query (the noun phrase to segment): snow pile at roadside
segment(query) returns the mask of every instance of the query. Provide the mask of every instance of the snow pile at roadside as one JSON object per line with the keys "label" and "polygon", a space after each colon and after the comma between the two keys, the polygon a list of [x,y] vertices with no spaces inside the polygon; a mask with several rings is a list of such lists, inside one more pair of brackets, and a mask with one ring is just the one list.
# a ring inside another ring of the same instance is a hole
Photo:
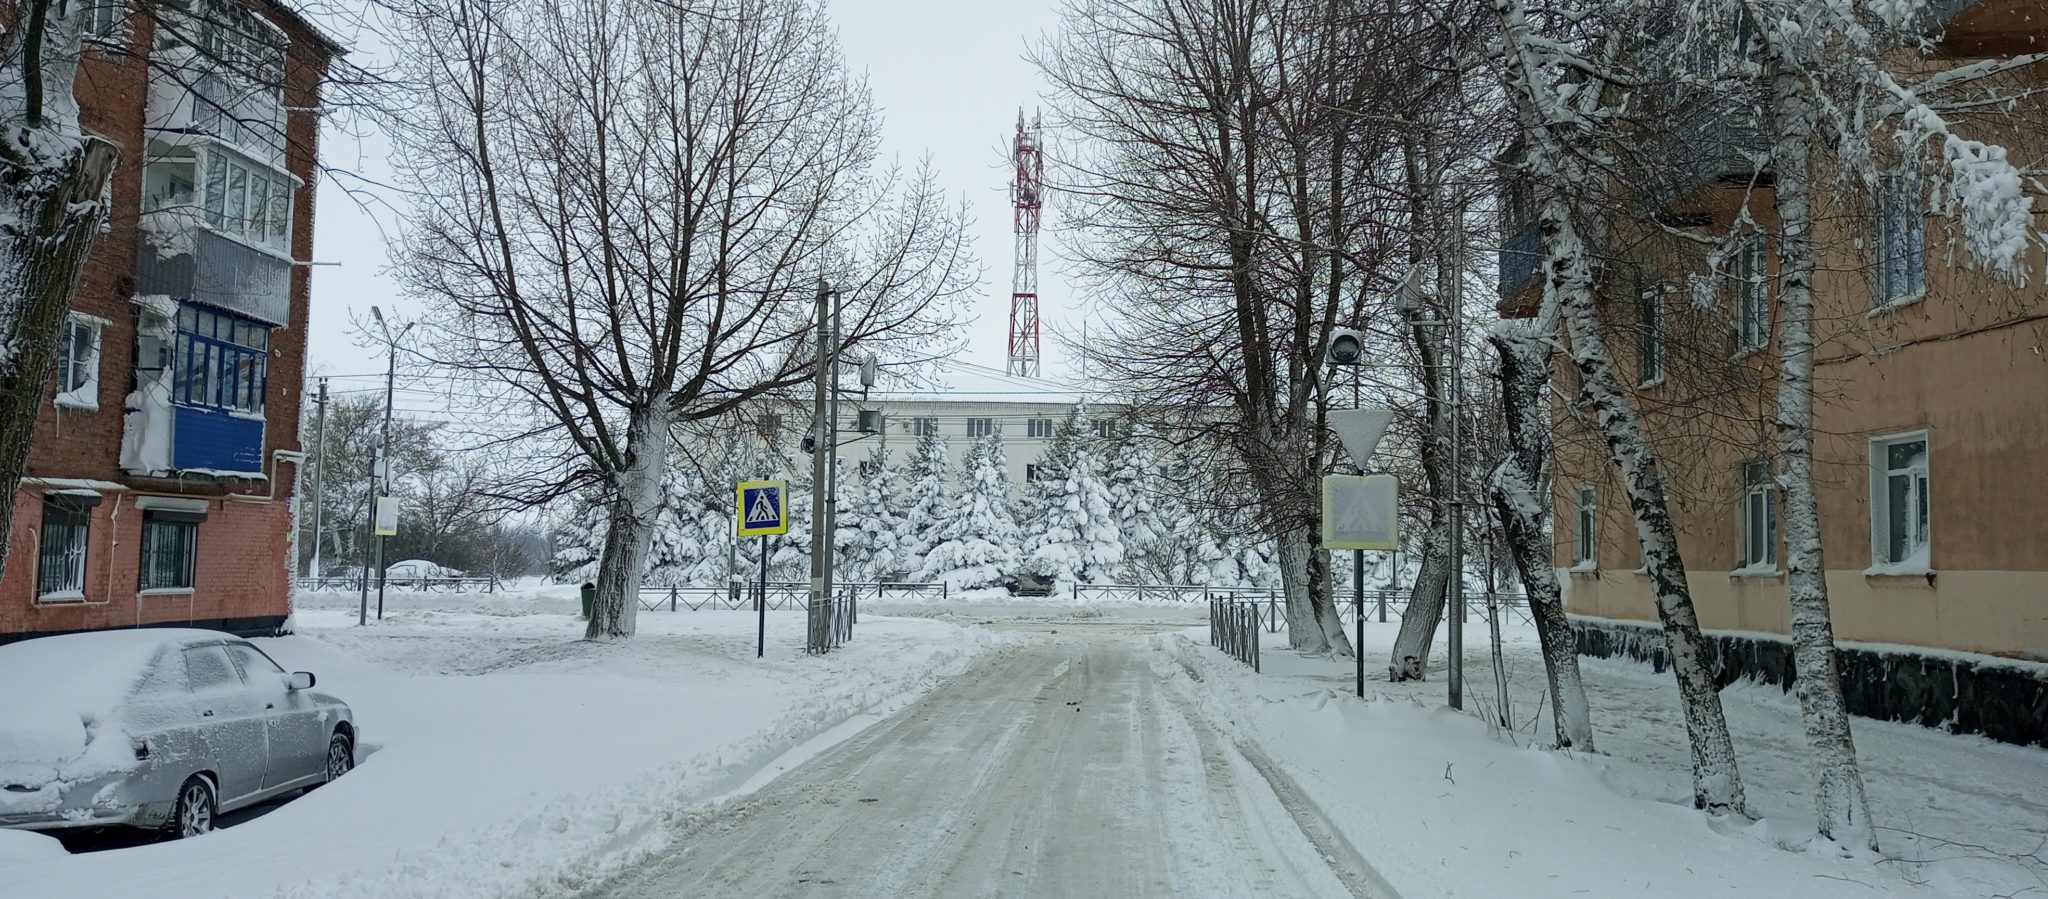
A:
{"label": "snow pile at roadside", "polygon": [[299,635],[257,642],[287,667],[316,672],[321,688],[352,704],[363,732],[358,769],[339,781],[240,825],[192,840],[9,865],[10,890],[41,897],[160,896],[293,896],[464,897],[568,894],[664,845],[677,816],[699,814],[736,795],[749,778],[794,748],[816,752],[821,734],[842,739],[864,722],[910,701],[988,645],[988,635],[935,621],[864,618],[853,642],[825,657],[803,656],[801,615],[771,617],[766,659],[754,659],[754,616],[713,612],[643,615],[640,637],[610,645],[581,641],[582,624],[569,615],[393,611],[384,622],[354,628],[354,611],[299,610]]}
{"label": "snow pile at roadside", "polygon": [[[1388,685],[1374,644],[1391,640],[1392,623],[1368,628],[1368,700],[1354,698],[1349,660],[1306,659],[1285,650],[1285,635],[1267,635],[1261,675],[1207,646],[1203,630],[1153,637],[1155,668],[1226,732],[1261,748],[1314,798],[1348,839],[1405,895],[1601,896],[1642,895],[1952,896],[2009,893],[2030,883],[2026,871],[1953,844],[1948,860],[1930,865],[1868,857],[1843,859],[1819,848],[1798,852],[1812,834],[1811,816],[1800,818],[1800,757],[1756,750],[1747,718],[1732,712],[1753,804],[1767,817],[1755,822],[1712,819],[1692,809],[1684,760],[1661,758],[1654,739],[1685,740],[1675,715],[1648,701],[1648,685],[1625,680],[1618,694],[1634,703],[1628,709],[1606,707],[1604,665],[1588,670],[1602,748],[1619,756],[1655,757],[1650,765],[1629,758],[1534,749],[1526,734],[1507,734],[1444,706],[1441,679],[1417,685]],[[1985,831],[2009,829],[1996,823],[2029,815],[2024,784],[2040,777],[2037,751],[2031,768],[2012,758],[2013,794],[1994,809],[1986,796],[1948,795],[1916,783],[1928,806],[1895,811],[1916,825],[1960,803],[1972,803]],[[1886,738],[1918,738],[1917,729],[1858,721],[1858,741],[1866,756],[1889,759],[1899,753]],[[1467,705],[1480,707],[1492,691],[1482,647],[1468,661]],[[1516,698],[1520,718],[1538,714],[1534,695]],[[1961,750],[1983,742],[1925,731]],[[1865,776],[1880,785],[1900,773],[1872,769]],[[1891,832],[1886,849],[1920,847]],[[1966,829],[1951,840],[1990,836]],[[2025,830],[2005,836],[2033,845]],[[1943,762],[1935,755],[1922,763],[1938,770]]]}

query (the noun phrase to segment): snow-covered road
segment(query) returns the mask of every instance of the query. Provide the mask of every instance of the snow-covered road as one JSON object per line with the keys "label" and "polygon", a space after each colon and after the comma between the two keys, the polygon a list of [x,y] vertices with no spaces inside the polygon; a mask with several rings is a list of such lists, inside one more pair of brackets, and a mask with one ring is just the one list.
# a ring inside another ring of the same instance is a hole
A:
{"label": "snow-covered road", "polygon": [[896,716],[783,775],[745,800],[678,833],[668,851],[597,892],[611,897],[737,896],[1300,896],[1305,897],[1392,896],[1370,867],[1256,750],[1242,750],[1182,706],[1150,669],[1141,633],[1159,628],[1127,620],[997,624],[1027,637],[993,653]]}

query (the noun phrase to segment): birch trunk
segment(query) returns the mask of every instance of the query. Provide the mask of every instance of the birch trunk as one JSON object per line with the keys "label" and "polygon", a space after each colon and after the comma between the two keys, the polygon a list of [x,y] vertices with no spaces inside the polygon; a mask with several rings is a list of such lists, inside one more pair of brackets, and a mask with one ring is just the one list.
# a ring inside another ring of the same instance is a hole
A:
{"label": "birch trunk", "polygon": [[1811,84],[1791,64],[1774,55],[1769,65],[1775,133],[1776,205],[1781,224],[1780,253],[1781,292],[1778,314],[1780,384],[1777,417],[1780,486],[1784,500],[1787,581],[1795,670],[1794,684],[1815,769],[1818,833],[1846,848],[1877,849],[1841,686],[1838,655],[1833,635],[1814,481],[1813,387],[1815,259],[1810,158],[1818,116]]}
{"label": "birch trunk", "polygon": [[1701,635],[1674,533],[1664,482],[1654,454],[1621,387],[1600,333],[1589,256],[1566,192],[1594,180],[1578,153],[1596,143],[1584,124],[1602,92],[1589,89],[1575,92],[1576,110],[1549,81],[1543,55],[1551,45],[1533,33],[1520,0],[1492,0],[1501,27],[1498,48],[1508,91],[1515,99],[1521,131],[1528,142],[1524,170],[1534,187],[1539,206],[1538,222],[1545,254],[1544,314],[1561,316],[1571,340],[1576,362],[1610,453],[1622,474],[1679,688],[1692,757],[1695,806],[1709,811],[1746,814],[1742,785],[1715,678],[1715,648]]}
{"label": "birch trunk", "polygon": [[1515,568],[1521,578],[1544,660],[1558,747],[1595,750],[1588,703],[1576,651],[1576,638],[1562,605],[1547,522],[1550,506],[1541,485],[1551,443],[1547,423],[1538,413],[1549,399],[1551,338],[1555,332],[1554,316],[1513,337],[1497,334],[1492,341],[1501,358],[1502,401],[1509,452],[1493,475],[1491,492]]}
{"label": "birch trunk", "polygon": [[661,484],[665,474],[669,439],[669,416],[667,404],[657,399],[651,406],[634,410],[629,417],[627,443],[628,466],[619,475],[609,509],[607,534],[595,584],[597,591],[585,639],[604,640],[630,637],[635,633],[638,604],[636,599],[661,497]]}
{"label": "birch trunk", "polygon": [[1717,653],[1700,629],[1670,514],[1666,485],[1653,451],[1622,388],[1600,331],[1587,257],[1565,200],[1554,195],[1545,203],[1541,222],[1548,259],[1546,267],[1573,345],[1575,360],[1612,458],[1621,471],[1679,690],[1691,749],[1695,807],[1718,813],[1746,814],[1743,789],[1716,681]]}

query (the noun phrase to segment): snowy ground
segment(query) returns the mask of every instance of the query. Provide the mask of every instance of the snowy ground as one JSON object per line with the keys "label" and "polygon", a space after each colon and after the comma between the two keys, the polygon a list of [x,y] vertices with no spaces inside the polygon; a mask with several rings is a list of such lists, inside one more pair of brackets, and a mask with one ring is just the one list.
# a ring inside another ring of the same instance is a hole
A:
{"label": "snowy ground", "polygon": [[[1856,719],[1853,726],[1887,859],[1841,859],[1802,850],[1812,833],[1811,782],[1795,700],[1775,688],[1739,685],[1723,693],[1751,805],[1762,821],[1745,824],[1712,821],[1692,810],[1683,728],[1672,677],[1624,661],[1584,660],[1601,756],[1521,749],[1550,727],[1532,631],[1509,629],[1503,653],[1518,732],[1509,735],[1444,707],[1444,683],[1389,684],[1382,670],[1398,624],[1367,624],[1368,702],[1354,699],[1350,664],[1286,652],[1283,634],[1268,637],[1260,675],[1208,647],[1203,630],[1153,638],[1160,672],[1228,732],[1259,744],[1318,800],[1347,837],[1403,895],[1532,896],[2003,896],[2048,895],[2048,753],[1914,726]],[[1484,626],[1468,626],[1467,708],[1498,707]]]}
{"label": "snowy ground", "polygon": [[26,849],[0,853],[5,895],[40,898],[273,896],[480,897],[565,894],[665,845],[673,819],[706,813],[766,770],[777,771],[901,707],[990,644],[990,635],[937,621],[867,617],[850,645],[821,659],[803,656],[800,613],[771,615],[767,659],[754,659],[754,616],[742,612],[644,613],[637,639],[609,646],[585,643],[565,595],[387,595],[386,620],[355,628],[354,596],[312,596],[299,605],[296,636],[257,642],[289,668],[315,671],[321,687],[353,705],[363,736],[358,769],[338,782],[246,822],[196,840],[31,859]]}
{"label": "snowy ground", "polygon": [[673,849],[594,893],[618,899],[694,896],[919,897],[1246,897],[1391,896],[1362,859],[1312,822],[1319,814],[1290,784],[1270,782],[1250,759],[1166,690],[1147,662],[1142,634],[1181,626],[1122,619],[1036,619],[990,622],[1018,636],[910,708],[785,776],[722,814],[691,822],[677,834]]}

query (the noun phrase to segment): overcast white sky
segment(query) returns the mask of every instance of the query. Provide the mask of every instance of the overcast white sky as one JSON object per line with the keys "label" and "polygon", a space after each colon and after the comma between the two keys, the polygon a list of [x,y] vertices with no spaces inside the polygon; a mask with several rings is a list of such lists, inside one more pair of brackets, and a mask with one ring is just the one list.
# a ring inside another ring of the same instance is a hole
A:
{"label": "overcast white sky", "polygon": [[[1041,104],[1042,78],[1024,58],[1026,48],[1057,25],[1057,0],[1017,0],[1003,4],[976,0],[836,0],[831,7],[850,66],[866,73],[885,116],[885,151],[910,165],[929,154],[948,193],[967,202],[974,220],[972,235],[984,268],[975,321],[964,327],[969,360],[1000,367],[1004,356],[1013,249],[1007,156],[1019,105],[1029,111]],[[368,324],[371,305],[382,305],[387,315],[411,317],[416,306],[397,296],[390,278],[383,231],[397,226],[390,209],[365,210],[329,181],[320,184],[315,217],[315,260],[340,264],[314,268],[309,345],[309,375],[373,375],[383,370],[381,348],[365,343],[356,324]],[[1050,333],[1052,327],[1078,332],[1085,304],[1069,293],[1059,272],[1056,202],[1047,209],[1040,268],[1041,313],[1046,324],[1045,375],[1057,377],[1068,373],[1067,355]],[[327,164],[383,178],[388,147],[374,137],[364,139],[328,130],[321,151]],[[363,58],[385,51],[360,36],[342,31]],[[437,404],[425,396],[394,404],[402,411],[425,413]],[[334,389],[370,389],[376,378],[336,380]]]}

